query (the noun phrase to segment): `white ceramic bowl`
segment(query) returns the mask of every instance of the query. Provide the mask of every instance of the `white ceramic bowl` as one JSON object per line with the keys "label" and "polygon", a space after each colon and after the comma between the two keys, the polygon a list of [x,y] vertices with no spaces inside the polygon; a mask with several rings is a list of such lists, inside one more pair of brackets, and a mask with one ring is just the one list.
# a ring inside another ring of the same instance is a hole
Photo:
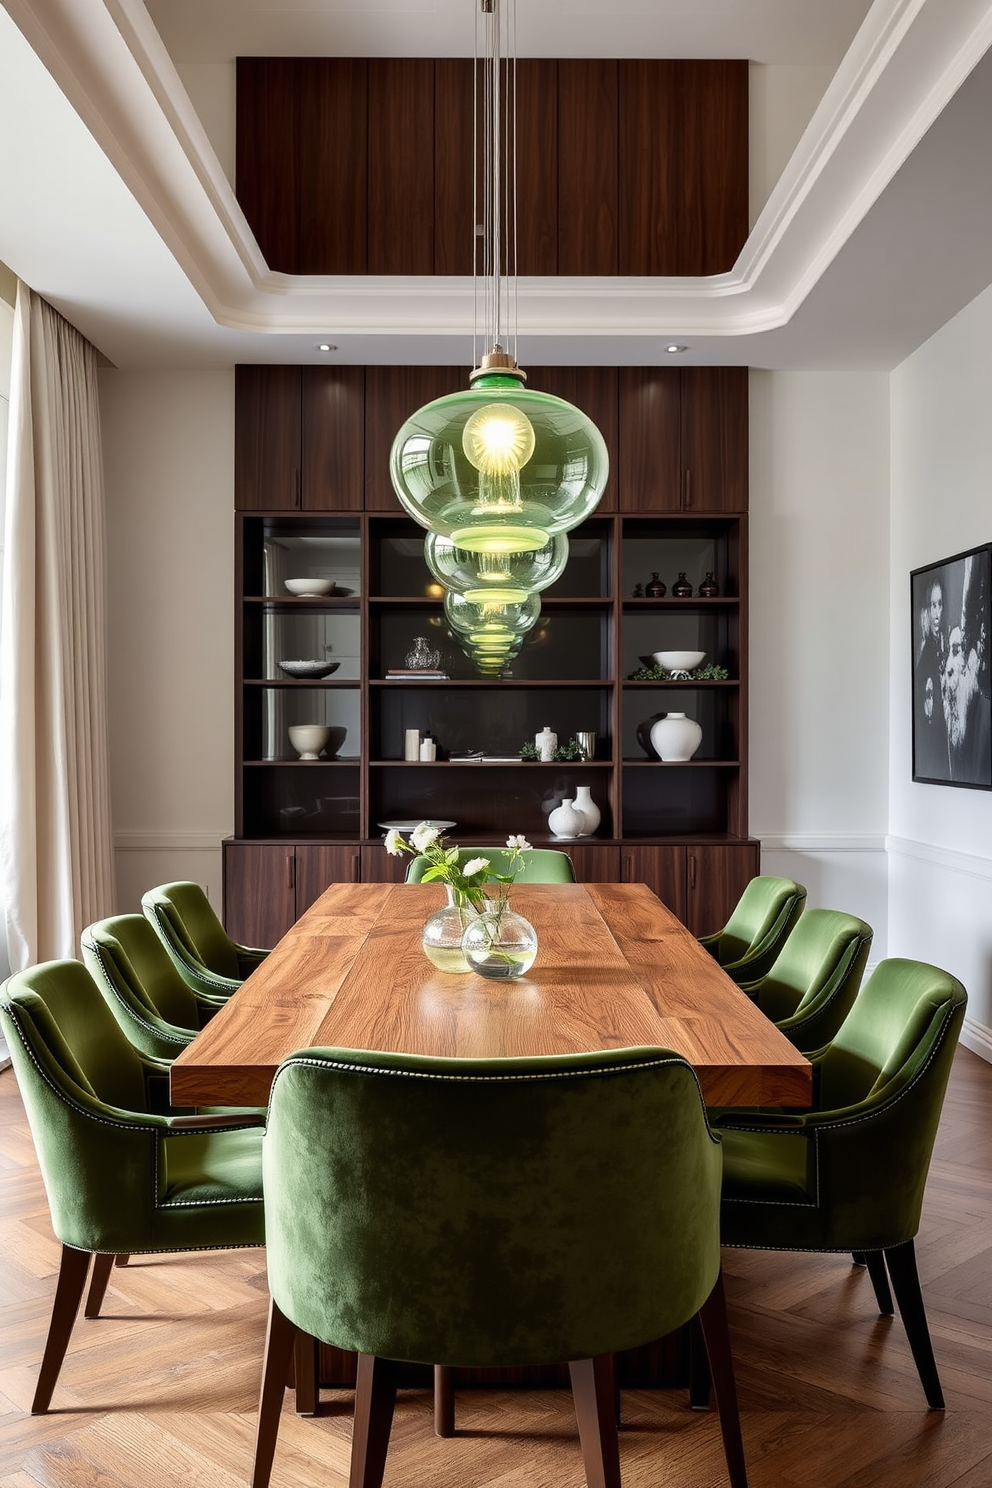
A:
{"label": "white ceramic bowl", "polygon": [[655,663],[672,673],[688,673],[702,665],[706,653],[698,651],[660,651],[652,654]]}
{"label": "white ceramic bowl", "polygon": [[291,744],[302,760],[316,760],[328,742],[331,731],[329,726],[312,724],[289,725],[288,736]]}
{"label": "white ceramic bowl", "polygon": [[335,581],[331,579],[313,577],[311,578],[291,578],[284,580],[285,587],[290,594],[300,597],[324,597],[333,593],[335,589]]}

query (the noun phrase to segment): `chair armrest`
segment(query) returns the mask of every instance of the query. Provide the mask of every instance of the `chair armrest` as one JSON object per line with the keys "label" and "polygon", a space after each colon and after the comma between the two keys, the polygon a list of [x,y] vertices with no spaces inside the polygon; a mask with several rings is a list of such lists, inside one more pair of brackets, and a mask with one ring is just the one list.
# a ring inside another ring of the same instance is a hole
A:
{"label": "chair armrest", "polygon": [[197,1131],[264,1127],[266,1123],[266,1115],[261,1111],[257,1113],[248,1112],[186,1115],[169,1118],[169,1131]]}
{"label": "chair armrest", "polygon": [[237,945],[236,949],[239,972],[242,976],[246,977],[260,965],[270,953],[268,949]]}
{"label": "chair armrest", "polygon": [[784,1112],[756,1108],[752,1110],[743,1109],[725,1110],[710,1118],[711,1125],[717,1130],[737,1130],[757,1132],[803,1132],[807,1129],[808,1113],[791,1114]]}

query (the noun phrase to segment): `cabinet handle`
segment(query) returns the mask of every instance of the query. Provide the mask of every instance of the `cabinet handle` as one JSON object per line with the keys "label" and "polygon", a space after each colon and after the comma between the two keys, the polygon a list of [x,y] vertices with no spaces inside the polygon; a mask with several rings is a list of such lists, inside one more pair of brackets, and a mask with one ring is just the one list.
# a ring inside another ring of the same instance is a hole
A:
{"label": "cabinet handle", "polygon": [[288,889],[295,890],[296,883],[295,866],[295,853],[288,853],[286,857],[286,885]]}
{"label": "cabinet handle", "polygon": [[295,506],[298,510],[302,508],[302,472],[300,467],[297,467],[295,474]]}
{"label": "cabinet handle", "polygon": [[684,504],[685,508],[692,508],[693,502],[691,480],[691,469],[686,469],[684,473]]}
{"label": "cabinet handle", "polygon": [[621,882],[630,882],[632,869],[632,857],[628,855],[624,855],[622,859]]}
{"label": "cabinet handle", "polygon": [[690,854],[688,859],[689,881],[689,886],[692,891],[696,886],[696,859],[694,854]]}
{"label": "cabinet handle", "polygon": [[357,853],[352,856],[352,871],[351,882],[360,882],[360,855]]}

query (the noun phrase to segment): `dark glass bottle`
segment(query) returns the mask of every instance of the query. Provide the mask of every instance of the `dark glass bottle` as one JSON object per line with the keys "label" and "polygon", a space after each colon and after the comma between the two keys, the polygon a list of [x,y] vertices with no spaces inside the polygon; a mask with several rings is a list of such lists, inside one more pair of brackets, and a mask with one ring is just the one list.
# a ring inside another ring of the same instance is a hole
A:
{"label": "dark glass bottle", "polygon": [[666,585],[660,580],[658,572],[653,572],[651,580],[645,585],[645,596],[652,598],[661,598],[665,596],[666,592]]}
{"label": "dark glass bottle", "polygon": [[719,587],[712,572],[707,572],[705,579],[699,584],[698,591],[699,596],[706,598],[713,598],[718,596],[719,592]]}
{"label": "dark glass bottle", "polygon": [[674,597],[691,597],[692,593],[692,584],[688,581],[684,571],[680,571],[677,580],[672,586],[672,593]]}

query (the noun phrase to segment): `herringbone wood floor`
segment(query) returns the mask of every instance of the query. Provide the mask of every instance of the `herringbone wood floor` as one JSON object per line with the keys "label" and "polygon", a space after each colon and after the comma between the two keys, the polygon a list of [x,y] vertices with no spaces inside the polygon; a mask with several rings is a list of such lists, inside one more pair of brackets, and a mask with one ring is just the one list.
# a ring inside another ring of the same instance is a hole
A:
{"label": "herringbone wood floor", "polygon": [[[841,1257],[796,1257],[726,1252],[725,1267],[751,1488],[989,1488],[992,1471],[992,1068],[967,1051],[959,1051],[930,1181],[918,1251],[920,1268],[948,1410],[928,1413],[899,1321],[878,1319],[867,1277]],[[12,1072],[0,1073],[0,1488],[232,1488],[246,1483],[250,1469],[266,1307],[264,1257],[256,1251],[144,1260],[114,1271],[101,1319],[79,1322],[48,1417],[27,1415],[50,1311],[57,1248]],[[584,1480],[568,1391],[463,1391],[458,1398],[458,1436],[435,1439],[428,1395],[414,1390],[400,1395],[384,1488],[582,1488]],[[726,1483],[716,1418],[689,1412],[683,1391],[625,1391],[621,1454],[625,1488],[709,1488]],[[350,1452],[350,1394],[326,1391],[319,1419],[296,1418],[287,1399],[272,1481],[273,1488],[344,1488]]]}

